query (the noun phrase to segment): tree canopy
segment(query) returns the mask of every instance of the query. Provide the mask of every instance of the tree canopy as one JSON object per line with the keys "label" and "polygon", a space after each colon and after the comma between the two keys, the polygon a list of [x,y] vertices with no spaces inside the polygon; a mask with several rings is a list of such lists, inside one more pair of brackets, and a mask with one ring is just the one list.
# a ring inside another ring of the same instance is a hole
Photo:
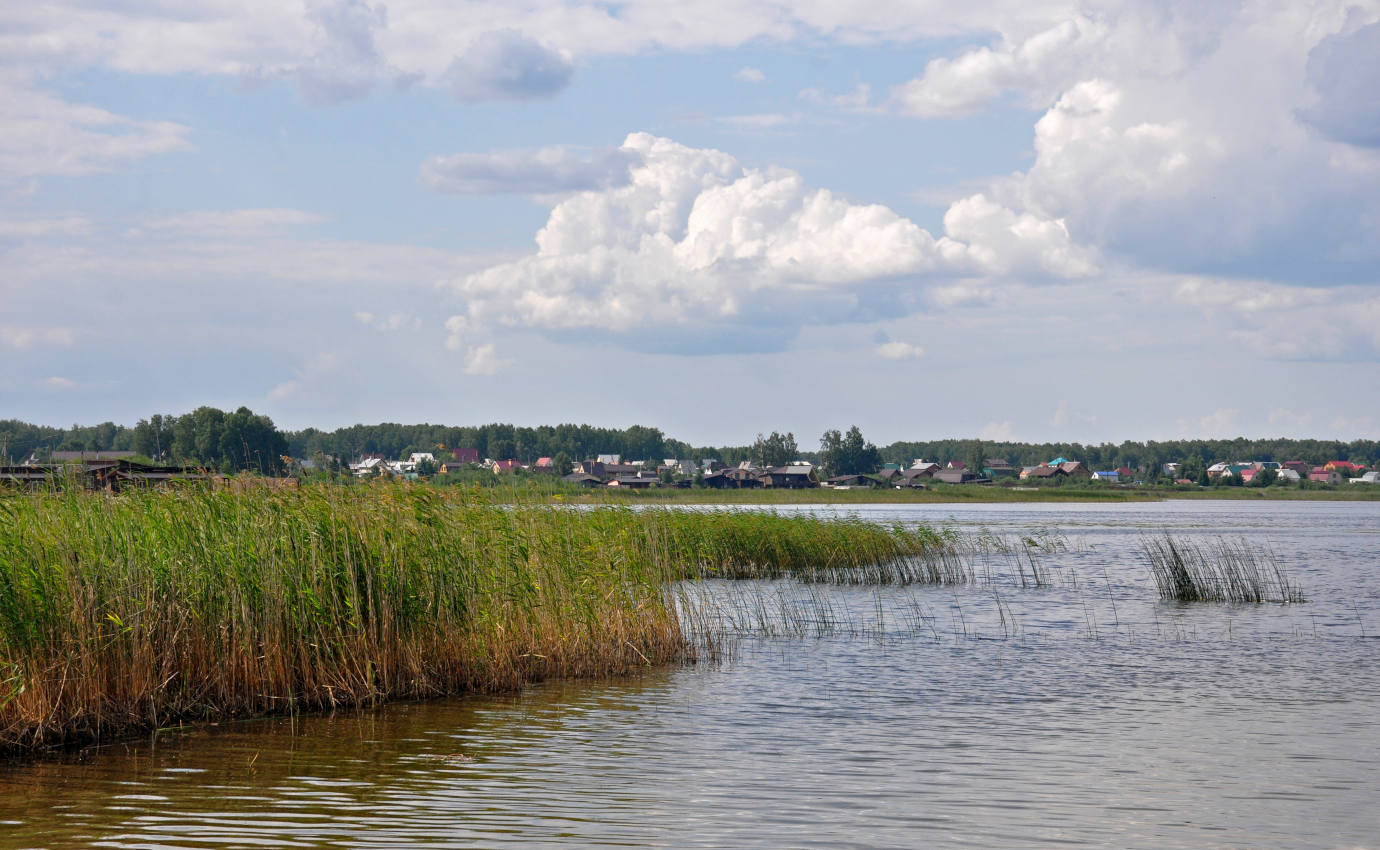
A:
{"label": "tree canopy", "polygon": [[770,435],[765,437],[759,433],[752,449],[753,459],[765,467],[776,467],[788,465],[799,458],[799,450],[792,432],[783,434],[773,431]]}
{"label": "tree canopy", "polygon": [[870,474],[875,472],[882,466],[881,453],[875,445],[865,440],[858,426],[854,425],[843,435],[837,429],[827,431],[822,434],[819,455],[820,463],[831,476],[843,475]]}

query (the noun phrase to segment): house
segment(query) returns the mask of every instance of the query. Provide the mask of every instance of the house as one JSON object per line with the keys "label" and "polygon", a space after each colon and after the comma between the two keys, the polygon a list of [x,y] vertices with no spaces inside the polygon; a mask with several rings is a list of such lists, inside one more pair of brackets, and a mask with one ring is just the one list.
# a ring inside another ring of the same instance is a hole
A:
{"label": "house", "polygon": [[[228,480],[226,476],[192,467],[150,465],[119,458],[107,460],[88,460],[77,463],[54,463],[17,466],[0,466],[0,483],[21,484],[33,487],[46,486],[55,481],[79,484],[89,489],[117,491],[133,486],[154,486],[176,482],[200,481],[221,484]],[[283,479],[265,479],[275,481]]]}
{"label": "house", "polygon": [[983,477],[970,470],[964,469],[945,469],[934,472],[933,479],[942,483],[955,484],[984,484],[991,483],[991,479]]}
{"label": "house", "polygon": [[373,455],[367,455],[358,462],[349,464],[352,476],[361,477],[383,474],[388,471],[387,465],[381,456]]}
{"label": "house", "polygon": [[1344,475],[1358,475],[1363,471],[1364,467],[1352,463],[1348,461],[1335,460],[1327,462],[1323,465],[1323,469],[1328,470],[1335,470]]}
{"label": "house", "polygon": [[556,472],[552,457],[539,457],[532,468],[534,472],[550,474]]}
{"label": "house", "polygon": [[703,486],[713,489],[724,489],[733,488],[737,486],[736,482],[732,481],[723,471],[710,471],[705,474],[702,480]]}
{"label": "house", "polygon": [[564,481],[586,487],[595,487],[602,486],[603,482],[599,477],[581,472],[577,472],[561,477]]}
{"label": "house", "polygon": [[1243,483],[1251,483],[1259,474],[1261,471],[1253,467],[1242,469],[1236,473]]}
{"label": "house", "polygon": [[876,487],[879,483],[873,478],[859,474],[853,474],[851,475],[840,475],[829,478],[826,483],[831,487],[848,489],[857,488],[866,488],[868,489]]}
{"label": "house", "polygon": [[415,452],[410,454],[409,461],[414,467],[421,462],[428,461],[434,464],[435,462],[435,458],[433,454],[428,452]]}
{"label": "house", "polygon": [[936,472],[940,471],[938,465],[933,463],[927,463],[920,467],[913,467],[902,472],[895,481],[896,486],[911,487],[924,487],[923,481],[933,478]]}
{"label": "house", "polygon": [[1380,484],[1380,471],[1373,470],[1364,473],[1359,477],[1355,477],[1349,478],[1349,483]]}
{"label": "house", "polygon": [[1119,471],[1113,470],[1107,470],[1103,471],[1096,471],[1092,473],[1091,480],[1104,481],[1115,483],[1119,483],[1121,477]]}
{"label": "house", "polygon": [[1311,473],[1312,469],[1311,465],[1305,461],[1300,460],[1284,461],[1281,468],[1291,470],[1301,477],[1307,476]]}
{"label": "house", "polygon": [[951,460],[946,464],[945,469],[953,470],[956,469],[961,470],[966,468],[965,462],[961,460]]}
{"label": "house", "polygon": [[889,467],[885,467],[874,475],[873,477],[882,483],[889,485],[894,483],[901,477],[902,473],[897,465],[890,465]]}
{"label": "house", "polygon": [[472,448],[456,448],[451,451],[453,460],[458,464],[478,464],[480,460],[478,449]]}
{"label": "house", "polygon": [[445,461],[439,467],[440,474],[453,474],[458,473],[471,464],[452,461]]}
{"label": "house", "polygon": [[1181,466],[1181,464],[1177,462],[1167,462],[1162,465],[1162,473],[1166,476],[1172,477],[1177,476]]}
{"label": "house", "polygon": [[1335,468],[1330,470],[1323,467],[1314,467],[1309,475],[1309,481],[1314,482],[1332,485],[1339,485],[1342,481],[1342,474]]}
{"label": "house", "polygon": [[984,460],[984,473],[993,478],[1002,477],[1010,477],[1016,474],[1017,471],[1013,468],[1009,462],[1002,458],[989,458]]}
{"label": "house", "polygon": [[1197,483],[1191,479],[1185,478],[1174,478],[1174,484],[1179,485],[1193,485]]}
{"label": "house", "polygon": [[754,488],[764,486],[760,478],[760,470],[749,466],[741,466],[735,468],[723,470],[722,475],[732,484],[728,485],[740,488]]}
{"label": "house", "polygon": [[1059,477],[1066,477],[1068,473],[1064,469],[1062,465],[1041,464],[1039,466],[1023,469],[1020,477],[1024,480],[1049,480]]}
{"label": "house", "polygon": [[621,475],[610,479],[607,483],[608,487],[639,489],[646,489],[656,485],[656,480],[652,478],[642,477],[634,475]]}
{"label": "house", "polygon": [[597,462],[605,464],[612,464],[616,465],[621,463],[621,454],[599,454],[596,458]]}
{"label": "house", "polygon": [[726,464],[717,459],[703,459],[700,463],[700,467],[706,474],[720,471],[727,468]]}
{"label": "house", "polygon": [[1137,474],[1135,470],[1122,466],[1124,467],[1119,467],[1115,470],[1121,479],[1134,479]]}
{"label": "house", "polygon": [[521,467],[518,459],[502,459],[493,461],[489,468],[496,474],[509,473],[514,472]]}
{"label": "house", "polygon": [[813,467],[805,463],[785,466],[768,468],[757,476],[764,487],[796,489],[819,487],[819,481]]}
{"label": "house", "polygon": [[1060,464],[1060,468],[1064,474],[1070,477],[1074,477],[1091,478],[1092,473],[1082,462],[1076,461],[1065,461]]}

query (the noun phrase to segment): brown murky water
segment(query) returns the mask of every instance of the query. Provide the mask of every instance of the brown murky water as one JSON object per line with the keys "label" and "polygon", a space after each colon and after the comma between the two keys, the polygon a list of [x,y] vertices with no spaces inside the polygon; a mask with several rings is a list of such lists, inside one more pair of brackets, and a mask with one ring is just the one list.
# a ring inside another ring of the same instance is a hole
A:
{"label": "brown murky water", "polygon": [[[739,636],[726,662],[656,671],[635,680],[547,684],[507,697],[395,705],[370,713],[247,722],[190,730],[0,768],[0,848],[43,847],[916,847],[1375,848],[1380,840],[1380,504],[1175,503],[1167,506],[888,506],[869,509],[878,520],[922,520],[1003,532],[1055,528],[1068,536],[1069,551],[1049,556],[1050,587],[1021,589],[1010,582],[961,589],[820,587],[788,582],[699,586]],[[1151,526],[1184,533],[1257,536],[1282,555],[1311,600],[1295,606],[1181,606],[1158,602],[1133,542]]]}

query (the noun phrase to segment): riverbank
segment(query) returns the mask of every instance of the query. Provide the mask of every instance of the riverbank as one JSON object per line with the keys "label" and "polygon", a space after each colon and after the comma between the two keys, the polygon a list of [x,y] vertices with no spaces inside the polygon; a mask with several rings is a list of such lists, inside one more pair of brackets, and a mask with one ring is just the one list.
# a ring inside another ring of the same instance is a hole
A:
{"label": "riverbank", "polygon": [[1175,500],[1322,501],[1380,501],[1380,485],[1357,485],[1333,490],[1288,488],[1211,487],[1192,489],[1100,486],[1010,487],[965,484],[961,485],[939,485],[925,489],[839,489],[835,488],[718,490],[666,488],[617,492],[611,490],[581,491],[547,490],[548,497],[594,503],[770,506],[784,504],[926,504],[953,503],[1123,503]]}
{"label": "riverbank", "polygon": [[257,488],[133,492],[117,495],[81,490],[0,494],[0,750],[19,751],[109,738],[185,721],[209,721],[458,693],[506,690],[547,677],[605,677],[685,658],[689,651],[668,585],[677,578],[817,567],[859,566],[917,554],[942,542],[926,529],[885,528],[860,521],[738,513],[627,510],[614,504],[580,511],[488,491],[381,484],[347,487],[325,485],[280,491]]}

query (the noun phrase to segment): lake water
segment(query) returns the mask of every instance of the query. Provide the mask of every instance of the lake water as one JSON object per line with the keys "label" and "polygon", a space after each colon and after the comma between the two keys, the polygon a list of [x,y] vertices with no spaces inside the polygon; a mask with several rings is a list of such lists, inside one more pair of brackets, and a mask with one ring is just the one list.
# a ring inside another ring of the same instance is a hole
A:
{"label": "lake water", "polygon": [[[727,640],[722,659],[615,682],[551,682],[511,696],[396,705],[371,713],[237,723],[98,748],[0,769],[0,847],[857,847],[1378,848],[1380,834],[1380,503],[1167,502],[1151,504],[850,506],[842,511],[885,522],[927,522],[966,531],[1060,541],[1064,550],[1037,557],[1048,585],[1022,588],[1011,557],[993,556],[979,585],[959,588],[803,586],[794,582],[706,583],[683,589]],[[1223,534],[1273,551],[1310,600],[1293,606],[1160,603],[1138,547],[1146,532],[1207,539]]]}

